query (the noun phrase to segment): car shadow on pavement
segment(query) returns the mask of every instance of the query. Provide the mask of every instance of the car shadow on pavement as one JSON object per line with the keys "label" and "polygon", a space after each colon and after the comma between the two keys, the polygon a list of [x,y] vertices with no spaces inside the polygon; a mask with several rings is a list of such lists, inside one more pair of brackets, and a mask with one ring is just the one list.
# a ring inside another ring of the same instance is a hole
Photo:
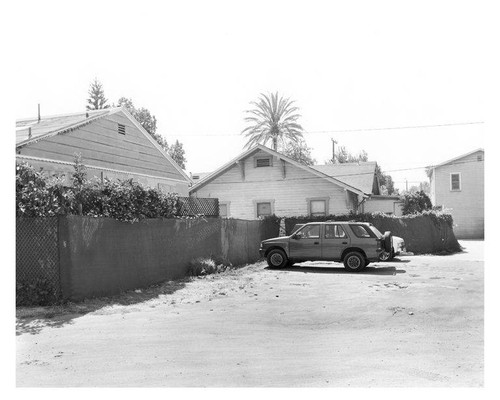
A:
{"label": "car shadow on pavement", "polygon": [[359,272],[354,272],[346,270],[344,267],[331,267],[323,266],[319,267],[315,266],[302,265],[300,266],[296,266],[285,268],[278,269],[281,271],[297,272],[306,273],[310,273],[333,274],[351,274],[374,275],[393,275],[406,273],[406,270],[398,269],[395,267],[367,267],[363,270]]}
{"label": "car shadow on pavement", "polygon": [[88,299],[77,303],[69,302],[64,304],[58,305],[39,307],[20,307],[16,308],[16,336],[23,334],[30,334],[34,335],[40,333],[42,329],[49,327],[58,328],[73,323],[74,320],[87,314],[101,310],[107,307],[122,306],[127,306],[142,303],[157,298],[162,295],[169,295],[185,287],[190,278],[186,278],[178,280],[165,282],[161,284],[153,285],[144,289],[127,291],[114,296],[103,297]]}

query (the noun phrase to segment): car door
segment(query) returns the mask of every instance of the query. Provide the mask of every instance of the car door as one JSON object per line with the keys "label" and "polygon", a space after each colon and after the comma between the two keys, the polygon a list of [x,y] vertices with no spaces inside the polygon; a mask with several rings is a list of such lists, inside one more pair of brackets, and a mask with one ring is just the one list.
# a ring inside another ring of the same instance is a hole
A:
{"label": "car door", "polygon": [[322,224],[310,224],[306,225],[290,238],[289,247],[290,253],[290,257],[297,260],[312,261],[321,259],[321,232]]}
{"label": "car door", "polygon": [[348,247],[350,243],[350,239],[347,234],[345,229],[339,224],[328,224],[324,226],[324,234],[322,244],[322,257],[324,260],[335,261],[340,260],[343,251]]}

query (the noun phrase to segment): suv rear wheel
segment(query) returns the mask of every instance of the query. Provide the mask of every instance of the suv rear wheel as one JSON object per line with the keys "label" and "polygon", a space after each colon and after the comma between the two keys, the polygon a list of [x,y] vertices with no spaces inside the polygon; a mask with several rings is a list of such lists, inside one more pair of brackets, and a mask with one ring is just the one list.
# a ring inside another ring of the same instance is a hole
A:
{"label": "suv rear wheel", "polygon": [[349,252],[344,258],[344,265],[347,270],[355,272],[358,272],[364,269],[366,265],[366,262],[364,256],[360,253],[356,251],[352,251],[354,252]]}
{"label": "suv rear wheel", "polygon": [[288,259],[284,251],[280,249],[273,249],[268,253],[267,258],[267,262],[270,268],[281,268],[285,267],[288,263]]}

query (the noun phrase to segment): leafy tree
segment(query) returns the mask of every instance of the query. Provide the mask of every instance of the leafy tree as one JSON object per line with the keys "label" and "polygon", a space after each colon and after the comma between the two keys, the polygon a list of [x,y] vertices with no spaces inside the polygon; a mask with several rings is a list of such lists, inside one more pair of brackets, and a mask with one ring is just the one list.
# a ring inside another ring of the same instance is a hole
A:
{"label": "leafy tree", "polygon": [[429,195],[430,193],[430,183],[428,181],[424,181],[420,183],[420,187],[423,192]]}
{"label": "leafy tree", "polygon": [[248,115],[244,120],[250,125],[241,132],[248,140],[245,147],[248,148],[259,143],[264,145],[271,140],[272,148],[276,151],[278,148],[278,144],[285,145],[288,141],[297,142],[302,136],[303,128],[297,121],[301,115],[296,112],[299,110],[290,99],[280,96],[277,92],[273,94],[261,94],[258,101],[249,103],[256,108],[245,111]]}
{"label": "leafy tree", "polygon": [[[367,151],[363,150],[356,155],[349,152],[344,146],[340,146],[335,155],[335,161],[338,163],[347,163],[360,162],[364,162],[368,161],[368,156]],[[327,160],[327,164],[333,164],[334,160]]]}
{"label": "leafy tree", "polygon": [[420,213],[426,210],[432,210],[432,204],[430,199],[427,194],[422,191],[418,191],[414,193],[407,193],[402,196],[403,205],[402,210],[403,215],[413,214]]}
{"label": "leafy tree", "polygon": [[394,182],[391,176],[387,174],[386,174],[382,171],[380,166],[377,163],[376,167],[376,171],[375,172],[378,178],[381,191],[381,194],[391,195],[395,194],[396,195],[398,195],[399,190],[394,187]]}
{"label": "leafy tree", "polygon": [[89,96],[87,100],[87,104],[86,109],[89,110],[105,109],[110,107],[106,104],[107,100],[104,95],[102,84],[95,78],[93,82],[91,82],[90,87],[88,92]]}
{"label": "leafy tree", "polygon": [[187,161],[185,157],[185,151],[184,151],[182,143],[180,143],[177,139],[174,144],[169,147],[168,153],[173,160],[183,169],[186,169],[185,164]]}
{"label": "leafy tree", "polygon": [[300,139],[296,142],[291,142],[287,143],[281,151],[281,153],[289,157],[294,160],[306,165],[315,165],[316,161],[311,155],[311,148],[307,146],[307,144],[304,139]]}

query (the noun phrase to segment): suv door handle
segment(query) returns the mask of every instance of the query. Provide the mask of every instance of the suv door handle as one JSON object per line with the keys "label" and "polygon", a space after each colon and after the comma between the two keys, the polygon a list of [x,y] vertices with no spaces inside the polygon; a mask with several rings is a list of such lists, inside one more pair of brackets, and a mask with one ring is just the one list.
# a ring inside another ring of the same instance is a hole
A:
{"label": "suv door handle", "polygon": [[315,245],[319,245],[321,243],[319,242],[314,242]]}
{"label": "suv door handle", "polygon": [[342,242],[342,244],[348,244],[348,242]]}

